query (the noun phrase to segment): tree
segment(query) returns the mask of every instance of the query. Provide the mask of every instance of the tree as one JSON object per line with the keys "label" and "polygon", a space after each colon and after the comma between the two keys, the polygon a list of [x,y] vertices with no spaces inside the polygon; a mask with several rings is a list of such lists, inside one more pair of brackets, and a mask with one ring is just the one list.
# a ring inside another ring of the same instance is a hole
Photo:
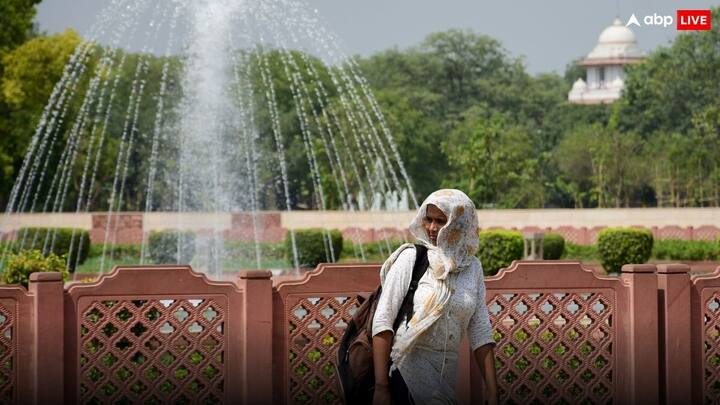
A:
{"label": "tree", "polygon": [[10,190],[43,109],[55,84],[61,78],[65,65],[81,40],[76,32],[69,30],[61,34],[36,38],[29,41],[5,55],[2,60],[2,64],[5,68],[4,73],[0,79],[0,206],[4,206]]}
{"label": "tree", "polygon": [[0,4],[0,57],[21,44],[32,34],[33,26],[33,19],[36,13],[35,5],[40,3],[42,0],[3,0]]}
{"label": "tree", "polygon": [[575,208],[583,208],[591,205],[590,195],[591,196],[593,169],[591,148],[595,141],[594,133],[596,128],[588,125],[577,128],[566,135],[554,151],[553,158],[559,170],[559,175],[556,180],[557,186],[572,197]]}
{"label": "tree", "polygon": [[462,189],[481,207],[515,208],[520,207],[542,207],[544,200],[542,180],[538,178],[538,158],[534,155],[531,141],[527,129],[510,122],[507,116],[473,107],[463,114],[463,121],[443,144],[443,149],[448,158],[451,169],[443,181],[443,186]]}

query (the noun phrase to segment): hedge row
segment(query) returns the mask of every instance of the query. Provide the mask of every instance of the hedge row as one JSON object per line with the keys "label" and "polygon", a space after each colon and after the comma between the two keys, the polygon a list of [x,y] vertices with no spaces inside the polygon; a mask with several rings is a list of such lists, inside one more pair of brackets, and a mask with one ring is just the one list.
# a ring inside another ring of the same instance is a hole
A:
{"label": "hedge row", "polygon": [[713,261],[720,260],[720,240],[716,241],[697,241],[675,240],[656,240],[653,249],[653,257],[660,260],[704,261]]}

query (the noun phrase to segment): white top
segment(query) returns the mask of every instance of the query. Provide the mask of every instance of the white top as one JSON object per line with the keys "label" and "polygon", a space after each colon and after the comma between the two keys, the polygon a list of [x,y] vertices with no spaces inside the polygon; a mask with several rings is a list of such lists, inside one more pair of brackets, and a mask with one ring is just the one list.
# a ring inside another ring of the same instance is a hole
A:
{"label": "white top", "polygon": [[600,35],[597,44],[587,57],[585,63],[594,59],[627,59],[640,58],[644,56],[643,52],[639,49],[634,33],[629,28],[623,25],[622,21],[616,18],[612,25],[606,28]]}
{"label": "white top", "polygon": [[[449,274],[448,278],[451,295],[449,303],[445,307],[442,315],[426,332],[419,336],[413,350],[408,356],[407,365],[400,370],[416,403],[442,398],[451,402],[456,402],[454,390],[459,346],[464,332],[467,331],[472,350],[489,343],[495,343],[485,301],[485,284],[481,266],[477,266],[474,272],[471,267]],[[393,322],[399,310],[412,278],[412,272],[415,260],[415,249],[405,249],[400,254],[386,276],[373,321],[372,336],[387,330],[393,331]],[[414,311],[418,312],[422,304],[434,291],[433,287],[434,279],[428,270],[419,281],[414,300]],[[428,364],[442,376],[447,384],[438,385],[438,374],[427,368]],[[406,328],[406,322],[402,321],[396,335],[400,336]]]}

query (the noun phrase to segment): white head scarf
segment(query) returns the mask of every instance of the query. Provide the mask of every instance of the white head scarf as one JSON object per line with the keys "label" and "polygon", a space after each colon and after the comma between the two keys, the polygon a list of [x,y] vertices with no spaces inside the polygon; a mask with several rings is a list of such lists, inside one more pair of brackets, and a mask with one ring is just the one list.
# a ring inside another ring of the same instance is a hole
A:
{"label": "white head scarf", "polygon": [[[478,228],[478,221],[474,204],[466,194],[457,189],[441,189],[430,194],[422,204],[410,226],[410,231],[417,241],[428,247],[429,270],[434,281],[434,292],[422,304],[421,310],[415,313],[408,324],[408,329],[396,339],[391,352],[394,367],[399,367],[404,357],[412,348],[418,336],[428,329],[440,316],[450,297],[450,290],[447,280],[448,274],[481,265],[475,255],[479,245]],[[423,224],[429,204],[437,206],[446,216],[448,221],[439,231],[436,246],[431,243]],[[386,260],[381,269],[381,282],[384,283],[385,277],[392,265],[403,250],[414,245],[408,243],[401,246]]]}

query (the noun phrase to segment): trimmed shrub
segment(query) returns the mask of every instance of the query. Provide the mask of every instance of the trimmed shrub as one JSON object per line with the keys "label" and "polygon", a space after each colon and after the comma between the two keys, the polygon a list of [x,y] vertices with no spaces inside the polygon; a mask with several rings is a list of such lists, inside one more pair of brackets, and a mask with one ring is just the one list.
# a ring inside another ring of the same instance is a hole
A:
{"label": "trimmed shrub", "polygon": [[561,258],[564,252],[565,248],[565,241],[561,234],[555,233],[545,233],[543,241],[543,259],[548,260],[557,260]]}
{"label": "trimmed shrub", "polygon": [[600,231],[598,238],[598,251],[600,255],[603,268],[608,272],[619,272],[624,264],[641,264],[647,262],[651,255],[653,247],[653,236],[651,231],[645,229],[631,228],[607,228]]}
{"label": "trimmed shrub", "polygon": [[[15,251],[22,250],[39,250],[47,254],[53,253],[60,257],[65,256],[70,272],[74,271],[76,265],[84,263],[88,256],[90,251],[90,241],[89,232],[85,230],[76,228],[58,228],[28,227],[18,229]],[[45,247],[46,237],[47,239],[47,251],[45,251]],[[72,252],[69,251],[72,243]]]}
{"label": "trimmed shrub", "polygon": [[18,253],[14,253],[7,256],[5,268],[3,274],[3,281],[7,284],[19,284],[28,287],[29,278],[31,273],[40,272],[58,272],[62,274],[63,280],[68,280],[68,273],[66,269],[66,263],[64,259],[53,253],[44,256],[40,250],[24,250]]}
{"label": "trimmed shrub", "polygon": [[[186,264],[190,262],[195,254],[195,234],[189,231],[179,232],[181,231],[168,230],[164,231],[155,231],[151,232],[148,238],[148,255],[152,262],[159,264],[166,264],[179,263]],[[178,256],[178,242],[180,242],[179,257]]]}
{"label": "trimmed shrub", "polygon": [[667,239],[665,240],[658,240],[654,242],[653,251],[653,257],[660,260],[675,260],[692,261],[717,260],[720,256],[720,243],[708,241],[695,241]]}
{"label": "trimmed shrub", "polygon": [[520,231],[493,230],[486,230],[479,233],[480,242],[477,255],[481,261],[485,275],[494,275],[502,268],[509,266],[513,260],[518,260],[523,258],[524,239]]}
{"label": "trimmed shrub", "polygon": [[[329,248],[326,250],[326,237],[328,231],[321,229],[300,229],[294,231],[299,267],[312,268],[316,267],[319,263],[332,261]],[[339,259],[343,250],[343,237],[339,230],[329,230],[335,262]],[[285,247],[286,257],[289,263],[294,265],[292,242],[290,232],[287,233],[285,241]]]}

